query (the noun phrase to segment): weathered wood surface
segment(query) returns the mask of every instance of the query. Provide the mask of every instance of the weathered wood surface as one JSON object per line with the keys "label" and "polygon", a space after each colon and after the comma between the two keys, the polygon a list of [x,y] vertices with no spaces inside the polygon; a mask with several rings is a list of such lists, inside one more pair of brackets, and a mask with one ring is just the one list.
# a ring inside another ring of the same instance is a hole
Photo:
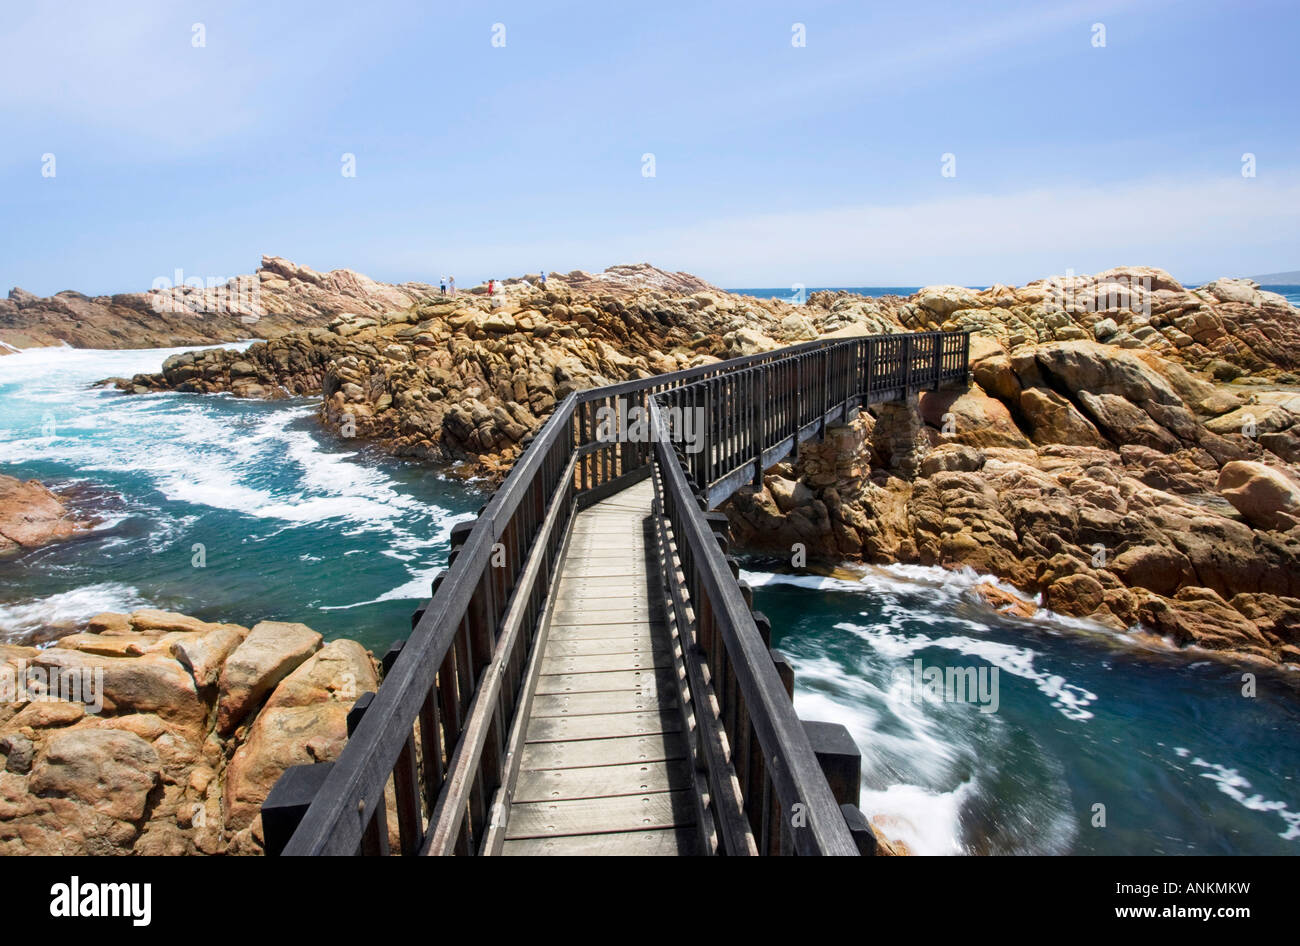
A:
{"label": "weathered wood surface", "polygon": [[577,517],[559,573],[555,608],[551,615],[504,832],[503,855],[619,854],[678,855],[700,852],[694,791],[673,660],[674,649],[651,534],[652,485],[646,480],[588,508]]}

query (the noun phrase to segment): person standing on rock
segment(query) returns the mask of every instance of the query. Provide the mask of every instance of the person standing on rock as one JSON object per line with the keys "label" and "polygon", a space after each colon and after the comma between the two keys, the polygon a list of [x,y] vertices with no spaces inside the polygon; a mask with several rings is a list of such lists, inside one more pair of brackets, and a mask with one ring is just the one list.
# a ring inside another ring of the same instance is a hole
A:
{"label": "person standing on rock", "polygon": [[454,276],[449,276],[448,280],[449,288],[449,292],[450,296],[455,297],[456,293],[455,281]]}
{"label": "person standing on rock", "polygon": [[440,279],[440,293],[443,297],[447,295],[447,277],[443,275]]}
{"label": "person standing on rock", "polygon": [[547,278],[547,273],[543,270],[540,275],[540,281],[542,288],[546,288]]}

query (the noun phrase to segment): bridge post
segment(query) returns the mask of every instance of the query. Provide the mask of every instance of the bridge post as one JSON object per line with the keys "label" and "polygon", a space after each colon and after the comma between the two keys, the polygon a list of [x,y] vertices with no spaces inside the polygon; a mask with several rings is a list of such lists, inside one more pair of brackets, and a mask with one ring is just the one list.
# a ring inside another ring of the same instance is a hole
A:
{"label": "bridge post", "polygon": [[803,725],[818,761],[838,803],[855,805],[860,801],[861,753],[845,726],[839,723],[812,721],[804,721]]}
{"label": "bridge post", "polygon": [[827,416],[830,406],[830,357],[829,350],[823,348],[819,353],[821,357],[823,369],[822,394],[822,407],[819,430],[819,442],[825,442],[827,430]]}
{"label": "bridge post", "polygon": [[941,333],[934,333],[932,339],[934,350],[933,361],[934,381],[931,390],[938,391],[940,387],[942,379],[942,361],[943,337]]}
{"label": "bridge post", "polygon": [[793,439],[791,453],[791,462],[797,462],[799,454],[801,425],[802,426],[803,393],[802,368],[804,359],[802,355],[795,356],[795,380],[792,410],[793,419],[792,428]]}
{"label": "bridge post", "polygon": [[329,762],[289,766],[275,782],[260,808],[265,856],[280,856],[294,834],[334,764]]}
{"label": "bridge post", "polygon": [[767,373],[761,370],[755,374],[757,392],[753,392],[755,400],[754,411],[753,437],[755,456],[755,469],[752,484],[756,490],[763,488],[763,462],[765,422],[767,406]]}
{"label": "bridge post", "polygon": [[785,656],[775,649],[768,648],[779,677],[788,696],[793,700],[793,695],[795,676],[793,668]]}
{"label": "bridge post", "polygon": [[871,403],[871,397],[877,358],[877,340],[869,337],[866,341],[865,374],[866,378],[864,386],[864,405],[868,407]]}
{"label": "bridge post", "polygon": [[701,439],[701,447],[700,452],[703,459],[704,478],[707,484],[711,484],[715,478],[714,470],[712,434],[715,421],[713,411],[715,400],[713,396],[714,382],[710,382],[702,386],[703,414],[704,422],[696,432],[696,436]]}
{"label": "bridge post", "polygon": [[902,337],[903,385],[904,401],[911,393],[911,383],[913,363],[912,334],[908,333]]}
{"label": "bridge post", "polygon": [[864,856],[873,856],[877,853],[878,841],[872,827],[858,807],[853,804],[841,804],[840,808],[849,831],[858,849],[859,855]]}
{"label": "bridge post", "polygon": [[[393,665],[400,654],[406,642],[404,638],[393,641],[381,660],[382,679],[387,677]],[[425,608],[421,608],[417,613],[421,615],[424,613]]]}
{"label": "bridge post", "polygon": [[[389,852],[389,844],[386,811],[384,799],[381,795],[378,807],[367,819],[362,841],[362,854],[387,856]],[[347,735],[351,738],[377,694],[369,691],[361,694],[347,714],[346,721]]]}

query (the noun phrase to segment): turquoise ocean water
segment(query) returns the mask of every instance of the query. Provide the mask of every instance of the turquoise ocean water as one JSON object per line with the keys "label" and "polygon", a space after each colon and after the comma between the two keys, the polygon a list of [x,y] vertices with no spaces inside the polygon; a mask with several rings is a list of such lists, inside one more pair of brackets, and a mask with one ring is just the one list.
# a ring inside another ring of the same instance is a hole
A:
{"label": "turquoise ocean water", "polygon": [[474,513],[483,500],[475,489],[425,468],[392,459],[323,433],[315,419],[315,403],[305,399],[262,402],[215,396],[167,393],[136,396],[88,386],[99,378],[157,370],[168,351],[97,351],[46,348],[0,357],[0,473],[38,478],[104,517],[103,524],[86,538],[37,549],[0,563],[0,635],[15,636],[44,622],[83,620],[97,611],[152,606],[179,610],[206,619],[245,623],[266,619],[302,621],[330,637],[349,635],[378,650],[409,631],[409,614],[446,558],[450,525]]}

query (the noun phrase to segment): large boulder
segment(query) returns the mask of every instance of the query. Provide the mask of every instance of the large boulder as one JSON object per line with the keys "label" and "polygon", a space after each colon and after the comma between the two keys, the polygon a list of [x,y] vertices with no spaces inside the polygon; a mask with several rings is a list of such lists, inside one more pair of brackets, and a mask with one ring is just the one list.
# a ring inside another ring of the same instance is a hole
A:
{"label": "large boulder", "polygon": [[1185,586],[1174,599],[1150,597],[1139,608],[1141,620],[1145,625],[1182,646],[1194,645],[1211,650],[1223,650],[1268,657],[1274,649],[1254,622],[1231,606],[1211,589]]}
{"label": "large boulder", "polygon": [[807,485],[799,481],[787,479],[777,475],[766,477],[765,483],[774,500],[782,513],[789,513],[795,508],[809,504],[814,499],[814,495]]}
{"label": "large boulder", "polygon": [[1081,340],[1051,343],[1040,346],[1034,353],[1039,367],[1064,390],[1120,397],[1137,404],[1149,401],[1181,406],[1181,400],[1166,379],[1148,364],[1127,350]]}
{"label": "large boulder", "polygon": [[1106,442],[1094,425],[1081,414],[1070,401],[1050,389],[1034,387],[1021,391],[1019,398],[1020,411],[1030,426],[1034,442],[1038,444],[1058,444],[1084,446],[1104,446]]}
{"label": "large boulder", "polygon": [[1159,545],[1138,545],[1125,550],[1109,563],[1109,569],[1117,575],[1130,587],[1139,587],[1164,595],[1172,595],[1183,585],[1192,583],[1195,579],[1195,574],[1187,557],[1175,549]]}
{"label": "large boulder", "polygon": [[338,639],[322,648],[283,680],[258,714],[245,741],[234,754],[227,769],[224,796],[227,826],[237,830],[250,826],[272,785],[288,766],[334,760],[347,742],[346,715],[360,693],[377,689],[377,676],[371,656],[357,643]]}
{"label": "large boulder", "polygon": [[1247,521],[1258,528],[1285,531],[1300,525],[1300,481],[1278,468],[1252,461],[1233,461],[1224,465],[1220,472],[1218,483],[1219,492],[1236,508]]}
{"label": "large boulder", "polygon": [[1181,448],[1181,442],[1165,428],[1156,423],[1148,413],[1121,395],[1102,393],[1098,394],[1085,390],[1079,390],[1076,395],[1080,403],[1091,418],[1115,443],[1138,445],[1165,452],[1172,452]]}
{"label": "large boulder", "polygon": [[102,680],[103,711],[114,714],[131,713],[152,713],[192,732],[202,731],[206,724],[207,705],[198,692],[191,674],[176,660],[158,653],[147,653],[138,657],[123,658],[63,649],[56,646],[39,652],[31,661],[32,665],[67,678],[79,678],[84,688],[86,681]]}
{"label": "large boulder", "polygon": [[919,396],[919,410],[926,423],[938,428],[945,439],[975,447],[1031,447],[1031,443],[1018,428],[1006,406],[998,399],[990,397],[975,385],[968,390],[959,392],[950,391],[924,392]]}
{"label": "large boulder", "polygon": [[37,546],[71,537],[87,529],[89,524],[76,519],[57,496],[36,480],[21,481],[13,477],[0,475],[0,554]]}
{"label": "large boulder", "polygon": [[197,687],[202,691],[219,684],[220,676],[228,658],[248,636],[249,630],[237,625],[220,625],[203,634],[191,635],[174,641],[171,645],[171,653],[191,674]]}
{"label": "large boulder", "polygon": [[47,738],[44,750],[33,766],[28,787],[34,795],[73,798],[116,820],[134,822],[144,817],[150,793],[159,780],[160,766],[158,754],[150,744],[135,734],[121,730],[72,728],[56,731]]}
{"label": "large boulder", "polygon": [[305,625],[298,623],[263,621],[256,625],[228,658],[220,675],[217,714],[217,731],[228,735],[249,714],[276,685],[320,648],[322,636]]}

